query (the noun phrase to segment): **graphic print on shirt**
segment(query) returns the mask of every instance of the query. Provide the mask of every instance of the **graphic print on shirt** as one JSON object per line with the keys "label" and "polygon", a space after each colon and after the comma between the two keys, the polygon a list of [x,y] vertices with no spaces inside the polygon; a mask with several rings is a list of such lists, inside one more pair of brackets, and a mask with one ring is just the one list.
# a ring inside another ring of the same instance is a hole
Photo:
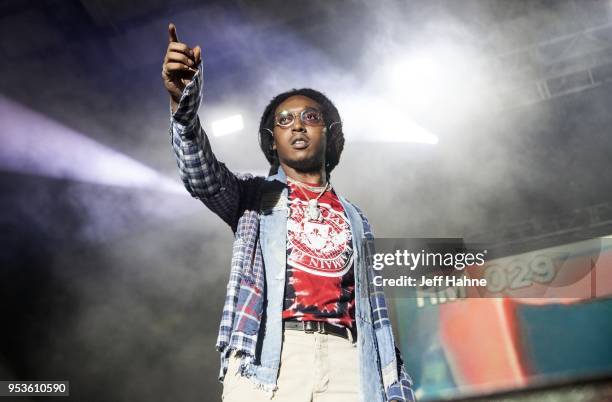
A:
{"label": "graphic print on shirt", "polygon": [[298,189],[294,183],[289,182],[289,204],[290,214],[287,221],[287,271],[283,319],[287,318],[324,321],[337,325],[352,326],[354,318],[354,278],[352,241],[350,227],[339,199],[333,191],[328,190],[317,200],[323,220],[319,221],[310,220],[307,215],[308,199],[315,199],[323,188],[316,192],[304,188]]}

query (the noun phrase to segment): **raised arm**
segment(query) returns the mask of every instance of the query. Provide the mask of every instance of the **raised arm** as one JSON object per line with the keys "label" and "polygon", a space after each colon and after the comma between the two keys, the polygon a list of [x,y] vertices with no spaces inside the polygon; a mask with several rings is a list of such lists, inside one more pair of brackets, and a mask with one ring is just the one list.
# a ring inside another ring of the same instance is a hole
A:
{"label": "raised arm", "polygon": [[170,96],[170,105],[171,111],[170,126],[171,142],[179,169],[179,173],[185,187],[193,197],[200,200],[234,229],[237,223],[240,200],[240,180],[222,163],[218,161],[212,151],[208,137],[202,128],[197,114],[202,96],[202,78],[203,72],[199,45],[192,49],[178,40],[175,26],[170,23],[168,48],[163,62],[162,75],[164,85]]}

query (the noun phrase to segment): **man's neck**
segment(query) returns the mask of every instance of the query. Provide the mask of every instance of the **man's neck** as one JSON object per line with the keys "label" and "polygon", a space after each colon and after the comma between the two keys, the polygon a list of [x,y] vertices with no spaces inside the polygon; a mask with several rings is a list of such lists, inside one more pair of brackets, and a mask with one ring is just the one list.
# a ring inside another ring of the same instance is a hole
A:
{"label": "man's neck", "polygon": [[324,170],[307,172],[297,170],[281,163],[281,167],[284,171],[287,177],[296,181],[313,184],[320,186],[324,186],[326,183],[326,175]]}

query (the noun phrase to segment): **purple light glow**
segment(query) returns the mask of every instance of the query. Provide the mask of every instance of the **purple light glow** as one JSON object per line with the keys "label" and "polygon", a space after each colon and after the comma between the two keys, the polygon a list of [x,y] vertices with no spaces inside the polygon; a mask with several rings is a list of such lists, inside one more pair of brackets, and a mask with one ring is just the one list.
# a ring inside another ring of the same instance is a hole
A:
{"label": "purple light glow", "polygon": [[154,170],[127,156],[97,142],[41,114],[31,110],[5,97],[0,94],[0,119],[3,123],[3,129],[0,134],[2,145],[0,149],[0,169],[57,178],[116,186],[155,190],[164,192],[185,193],[184,187],[177,180],[173,180],[160,174]]}

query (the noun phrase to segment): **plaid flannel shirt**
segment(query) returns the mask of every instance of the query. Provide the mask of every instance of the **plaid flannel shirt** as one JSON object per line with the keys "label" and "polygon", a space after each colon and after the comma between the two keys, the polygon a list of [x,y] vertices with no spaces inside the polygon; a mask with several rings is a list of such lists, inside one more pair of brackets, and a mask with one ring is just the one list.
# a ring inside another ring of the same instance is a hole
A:
{"label": "plaid flannel shirt", "polygon": [[[177,111],[171,116],[170,123],[171,140],[182,182],[192,196],[200,200],[230,226],[235,234],[230,275],[216,345],[221,355],[220,382],[227,371],[227,358],[232,349],[243,352],[247,359],[254,360],[258,332],[262,317],[264,300],[264,265],[259,239],[259,202],[265,178],[246,174],[233,174],[223,163],[218,161],[213,153],[208,139],[200,124],[197,114],[201,99],[201,82],[202,66],[183,92]],[[398,380],[385,389],[387,400],[415,401],[411,379],[405,370],[400,351],[395,347]],[[374,329],[391,325],[388,315],[383,290],[368,279]],[[367,239],[373,239],[371,228],[368,221],[360,209],[355,206],[363,220],[364,232]]]}

